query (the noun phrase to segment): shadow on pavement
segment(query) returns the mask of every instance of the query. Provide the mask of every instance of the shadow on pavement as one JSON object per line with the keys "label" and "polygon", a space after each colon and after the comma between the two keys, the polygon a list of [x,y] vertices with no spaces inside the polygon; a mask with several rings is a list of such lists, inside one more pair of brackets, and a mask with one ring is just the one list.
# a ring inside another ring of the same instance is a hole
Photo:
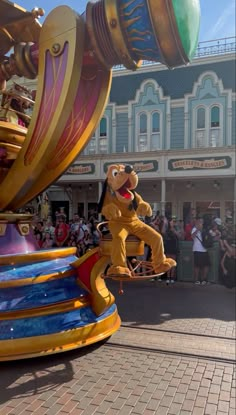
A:
{"label": "shadow on pavement", "polygon": [[54,355],[50,355],[43,357],[6,362],[0,362],[0,392],[0,405],[1,405],[12,399],[21,399],[31,396],[36,396],[49,391],[53,390],[60,385],[65,384],[73,379],[74,373],[72,365],[72,361],[88,354],[92,352],[103,344],[101,341],[100,343],[71,351]]}
{"label": "shadow on pavement", "polygon": [[154,282],[148,281],[123,283],[124,294],[119,296],[119,282],[109,280],[107,284],[109,288],[115,296],[117,305],[122,323],[129,322],[133,325],[160,325],[168,320],[177,319],[212,319],[224,322],[235,322],[236,307],[235,298],[236,300],[235,289],[230,290],[220,285],[196,286],[192,283],[184,283],[178,282],[175,284],[167,286],[165,282]]}

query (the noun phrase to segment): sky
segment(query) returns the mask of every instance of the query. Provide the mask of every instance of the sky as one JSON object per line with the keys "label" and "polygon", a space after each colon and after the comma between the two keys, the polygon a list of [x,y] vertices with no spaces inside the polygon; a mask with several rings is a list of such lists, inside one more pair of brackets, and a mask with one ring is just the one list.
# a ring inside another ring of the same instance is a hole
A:
{"label": "sky", "polygon": [[[199,41],[206,41],[219,39],[227,37],[235,36],[236,5],[236,0],[200,0],[201,14],[201,24],[200,28]],[[15,0],[15,3],[30,11],[35,7],[42,7],[45,11],[45,16],[54,8],[60,5],[68,5],[81,15],[86,8],[87,1],[83,0],[66,0],[62,1],[56,0]],[[39,22],[43,23],[42,17]]]}

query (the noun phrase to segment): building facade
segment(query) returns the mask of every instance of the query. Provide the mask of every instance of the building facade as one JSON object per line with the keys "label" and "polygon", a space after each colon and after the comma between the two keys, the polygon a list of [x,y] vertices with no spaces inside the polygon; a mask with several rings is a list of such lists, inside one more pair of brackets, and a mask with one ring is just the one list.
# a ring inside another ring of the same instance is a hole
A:
{"label": "building facade", "polygon": [[87,146],[68,170],[48,191],[51,204],[52,214],[60,207],[64,207],[70,219],[77,212],[87,218],[95,209],[100,196],[107,166],[111,163],[131,163],[139,173],[139,183],[138,192],[152,205],[154,213],[158,210],[167,215],[177,215],[179,219],[185,220],[192,208],[201,214],[215,214],[223,219],[228,215],[235,215],[236,184],[235,173],[236,116],[235,109],[236,96],[235,91],[235,38],[228,38],[223,41],[203,42],[199,45],[197,55],[190,66],[170,70],[160,64],[145,63],[137,72],[130,72],[123,68],[114,68],[111,91],[106,109],[98,127]]}

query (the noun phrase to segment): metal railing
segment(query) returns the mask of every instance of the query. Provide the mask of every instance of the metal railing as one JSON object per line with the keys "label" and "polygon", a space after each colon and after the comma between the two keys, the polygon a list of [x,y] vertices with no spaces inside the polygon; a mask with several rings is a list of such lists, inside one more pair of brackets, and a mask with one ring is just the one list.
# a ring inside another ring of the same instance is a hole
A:
{"label": "metal railing", "polygon": [[[236,52],[236,35],[231,37],[224,38],[212,40],[199,42],[194,58],[194,59],[203,57],[208,56],[212,56],[226,54]],[[142,66],[155,65],[160,65],[160,63],[158,63],[151,61],[145,60],[142,62]],[[126,68],[122,65],[117,65],[112,68],[115,70],[123,70]]]}
{"label": "metal railing", "polygon": [[232,53],[236,51],[236,37],[229,37],[227,38],[223,38],[214,40],[199,42],[196,52],[195,57],[196,58],[204,56],[219,55],[223,54]]}

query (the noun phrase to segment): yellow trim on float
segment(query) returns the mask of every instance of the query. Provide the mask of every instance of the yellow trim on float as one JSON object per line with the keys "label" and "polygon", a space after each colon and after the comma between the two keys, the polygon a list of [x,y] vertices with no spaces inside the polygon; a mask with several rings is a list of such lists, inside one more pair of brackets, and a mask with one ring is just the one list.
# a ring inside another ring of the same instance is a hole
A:
{"label": "yellow trim on float", "polygon": [[[98,260],[93,266],[90,277],[90,281],[91,291],[89,291],[90,295],[91,307],[94,313],[98,316],[105,312],[115,301],[115,299],[111,292],[108,289],[104,280],[102,276],[106,267],[110,261],[110,257],[106,256],[101,256]],[[74,262],[70,265],[79,269],[79,266],[86,260],[90,257],[97,253],[101,254],[100,253],[100,247],[96,247]],[[78,277],[78,284],[84,287],[84,285]]]}
{"label": "yellow trim on float", "polygon": [[68,300],[63,302],[51,304],[50,305],[40,306],[36,308],[31,308],[22,310],[6,311],[0,312],[0,321],[12,319],[11,320],[35,317],[48,315],[67,312],[72,311],[85,307],[90,306],[90,303],[88,297],[83,297],[79,299]]}
{"label": "yellow trim on float", "polygon": [[17,360],[42,356],[63,352],[90,345],[105,339],[105,338],[109,337],[119,329],[121,321],[116,308],[114,313],[100,321],[86,326],[69,330],[59,333],[41,336],[31,337],[27,337],[23,339],[13,339],[0,341],[0,361],[4,361]]}
{"label": "yellow trim on float", "polygon": [[25,264],[45,261],[49,259],[51,259],[49,260],[63,258],[65,257],[74,254],[75,256],[76,252],[76,248],[74,247],[71,247],[67,248],[63,248],[53,249],[45,251],[38,251],[21,254],[15,255],[6,255],[0,256],[0,265],[6,265],[4,266]]}
{"label": "yellow trim on float", "polygon": [[73,270],[68,270],[70,271],[60,272],[54,273],[41,276],[36,276],[22,279],[18,279],[5,281],[0,282],[0,288],[18,287],[33,284],[48,282],[52,280],[61,279],[75,275],[75,271]]}
{"label": "yellow trim on float", "polygon": [[91,307],[95,314],[99,316],[107,310],[115,301],[113,294],[108,289],[104,280],[102,276],[106,267],[110,262],[110,258],[104,256],[99,259],[94,266],[91,273],[91,280],[90,278],[92,294],[90,297]]}
{"label": "yellow trim on float", "polygon": [[88,258],[92,256],[96,253],[99,252],[99,247],[95,247],[97,248],[94,248],[88,251],[81,257],[80,257],[73,262],[69,264],[74,268],[79,268],[79,266],[85,262]]}

